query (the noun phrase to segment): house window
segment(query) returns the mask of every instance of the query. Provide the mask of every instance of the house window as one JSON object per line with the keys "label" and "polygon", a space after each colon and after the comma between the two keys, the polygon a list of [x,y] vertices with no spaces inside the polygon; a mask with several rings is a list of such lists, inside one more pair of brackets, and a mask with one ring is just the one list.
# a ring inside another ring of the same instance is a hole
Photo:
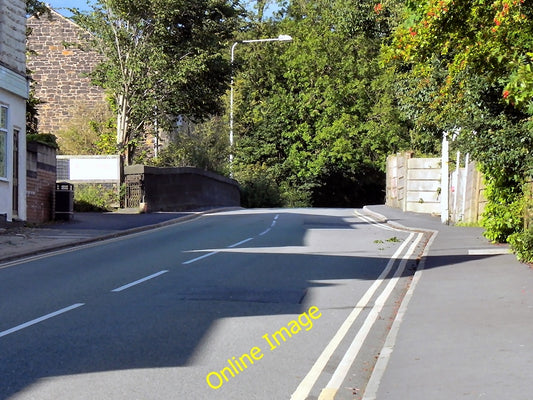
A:
{"label": "house window", "polygon": [[8,108],[0,105],[0,178],[7,178],[7,143],[8,123],[7,119],[8,115]]}

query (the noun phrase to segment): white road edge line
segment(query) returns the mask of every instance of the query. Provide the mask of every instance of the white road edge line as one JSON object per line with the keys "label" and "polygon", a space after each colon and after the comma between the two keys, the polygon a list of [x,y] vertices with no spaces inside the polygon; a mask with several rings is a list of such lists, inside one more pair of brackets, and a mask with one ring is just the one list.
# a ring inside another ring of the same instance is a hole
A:
{"label": "white road edge line", "polygon": [[168,270],[163,270],[151,275],[135,281],[117,288],[112,290],[111,292],[119,292],[144,282],[148,280],[152,279],[161,275],[168,272]]}
{"label": "white road edge line", "polygon": [[400,264],[394,275],[378,298],[377,298],[373,307],[370,311],[361,328],[356,335],[350,346],[343,357],[330,380],[319,396],[318,400],[333,400],[337,392],[340,388],[347,374],[370,332],[372,327],[378,318],[380,313],[385,305],[387,300],[391,294],[402,274],[409,259],[412,255],[423,236],[423,233],[419,233],[416,239],[404,255]]}
{"label": "white road edge line", "polygon": [[354,308],[322,352],[312,367],[291,396],[291,400],[305,400],[311,391],[327,363],[361,312],[366,306],[391,270],[394,264],[409,242],[413,239],[414,233],[410,233],[408,237],[396,251],[390,259],[385,268],[379,276],[373,283]]}
{"label": "white road edge line", "polygon": [[427,231],[432,234],[424,249],[421,259],[410,286],[400,305],[400,307],[391,327],[390,331],[380,352],[378,359],[365,389],[364,395],[362,400],[376,400],[378,389],[389,362],[392,353],[394,349],[400,326],[403,321],[405,315],[410,301],[413,295],[417,285],[420,279],[425,266],[425,262],[430,248],[438,233],[437,231]]}
{"label": "white road edge line", "polygon": [[209,253],[208,253],[190,260],[183,262],[182,265],[187,265],[195,262],[200,260],[214,255],[218,253],[220,251],[214,251]]}
{"label": "white road edge line", "polygon": [[70,306],[51,313],[35,319],[7,330],[0,332],[0,337],[6,336],[10,334],[26,328],[46,320],[67,312],[85,305],[85,303],[77,303]]}
{"label": "white road edge line", "polygon": [[[219,251],[215,251],[208,253],[193,259],[183,262],[182,265],[187,265],[219,253]],[[279,217],[278,213],[274,218],[273,222],[272,222],[271,226],[264,231],[259,234],[258,236],[263,236],[269,232],[275,226],[276,222],[276,221]],[[249,237],[251,238],[248,238],[228,246],[225,248],[234,248],[250,241],[254,239],[254,237]]]}
{"label": "white road edge line", "polygon": [[[206,258],[214,255],[219,253],[221,251],[217,250],[216,250],[190,260],[183,262],[182,265],[187,265]],[[252,240],[254,239],[252,238],[248,238],[241,241],[228,246],[225,248],[233,248]]]}
{"label": "white road edge line", "polygon": [[248,238],[238,242],[231,245],[227,246],[227,248],[233,248],[245,243],[249,242],[249,241],[253,240],[252,236],[251,238]]}

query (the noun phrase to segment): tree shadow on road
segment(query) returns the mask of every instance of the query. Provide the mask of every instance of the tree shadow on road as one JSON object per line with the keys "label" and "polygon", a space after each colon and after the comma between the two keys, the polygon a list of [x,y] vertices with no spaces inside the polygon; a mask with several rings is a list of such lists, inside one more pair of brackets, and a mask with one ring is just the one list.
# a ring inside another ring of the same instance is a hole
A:
{"label": "tree shadow on road", "polygon": [[[358,249],[328,248],[327,242],[322,249],[308,249],[308,241],[313,232],[327,230],[336,235],[368,234],[363,228],[370,225],[354,219],[348,220],[340,216],[334,218],[293,210],[281,217],[291,219],[292,229],[285,235],[279,234],[267,239],[259,236],[245,246],[233,248],[218,248],[216,255],[188,267],[173,261],[164,277],[119,294],[108,292],[94,298],[87,299],[81,308],[0,339],[0,398],[7,399],[44,378],[130,369],[181,367],[189,365],[203,339],[217,321],[229,318],[279,315],[283,314],[298,315],[309,307],[307,295],[318,287],[344,291],[342,283],[348,280],[374,281],[384,269],[396,244],[390,244],[390,248],[380,251],[372,236],[368,235],[365,245],[358,244]],[[489,256],[443,255],[428,257],[425,268],[436,268],[485,259]],[[412,276],[416,269],[420,254],[414,254],[402,276]],[[233,216],[231,214],[211,217],[230,227]],[[108,254],[99,254],[111,263],[115,249],[109,246]],[[264,211],[265,222],[271,221],[277,212]],[[385,238],[401,233],[383,232],[377,236]],[[214,249],[198,249],[195,254],[204,254]],[[351,301],[352,308],[358,300],[355,296]]]}

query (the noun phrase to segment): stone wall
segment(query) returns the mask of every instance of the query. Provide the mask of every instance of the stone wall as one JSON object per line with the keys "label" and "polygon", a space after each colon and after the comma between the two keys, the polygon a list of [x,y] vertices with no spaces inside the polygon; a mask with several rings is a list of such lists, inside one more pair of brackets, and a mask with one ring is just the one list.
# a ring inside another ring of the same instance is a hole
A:
{"label": "stone wall", "polygon": [[25,76],[26,72],[25,57],[25,1],[21,0],[0,0],[0,63],[11,70]]}
{"label": "stone wall", "polygon": [[56,178],[56,150],[47,145],[30,141],[27,145],[27,219],[28,223],[42,223],[51,220],[53,216],[53,198],[55,190]]}
{"label": "stone wall", "polygon": [[[126,200],[129,207],[138,207],[145,212],[168,211],[177,211],[197,209],[209,207],[229,207],[240,206],[240,189],[236,181],[211,172],[189,167],[177,168],[165,168],[149,167],[141,165],[126,166],[124,170],[126,185],[126,193],[130,198]],[[137,198],[135,202],[131,201],[133,197]]]}
{"label": "stone wall", "polygon": [[91,84],[88,75],[102,58],[94,51],[85,51],[72,44],[82,42],[81,38],[88,34],[72,21],[51,9],[50,14],[44,14],[40,18],[32,17],[28,18],[28,27],[31,31],[28,41],[28,47],[31,53],[28,59],[28,68],[32,73],[32,77],[35,82],[35,96],[45,103],[38,106],[39,116],[39,132],[44,133],[55,133],[63,127],[79,110],[99,106],[105,103],[104,93],[102,89]]}

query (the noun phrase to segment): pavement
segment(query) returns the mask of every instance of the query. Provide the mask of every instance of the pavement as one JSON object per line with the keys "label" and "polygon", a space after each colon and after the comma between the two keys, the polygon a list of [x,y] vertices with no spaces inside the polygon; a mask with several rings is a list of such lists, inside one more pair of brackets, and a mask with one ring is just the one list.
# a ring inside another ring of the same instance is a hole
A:
{"label": "pavement", "polygon": [[75,213],[71,220],[61,221],[54,221],[36,226],[16,226],[5,229],[0,229],[0,263],[9,261],[46,252],[84,244],[130,234],[196,218],[206,213],[221,210],[228,210],[228,208],[220,209],[205,209],[188,212],[161,212],[145,214],[134,212]]}
{"label": "pavement", "polygon": [[533,269],[528,265],[519,263],[506,246],[490,244],[483,236],[480,228],[448,226],[440,223],[440,218],[427,215],[405,212],[384,206],[370,206],[365,208],[366,212],[389,223],[435,231],[428,252],[424,255],[383,348],[363,399],[395,400],[496,399],[530,400],[533,396]]}

